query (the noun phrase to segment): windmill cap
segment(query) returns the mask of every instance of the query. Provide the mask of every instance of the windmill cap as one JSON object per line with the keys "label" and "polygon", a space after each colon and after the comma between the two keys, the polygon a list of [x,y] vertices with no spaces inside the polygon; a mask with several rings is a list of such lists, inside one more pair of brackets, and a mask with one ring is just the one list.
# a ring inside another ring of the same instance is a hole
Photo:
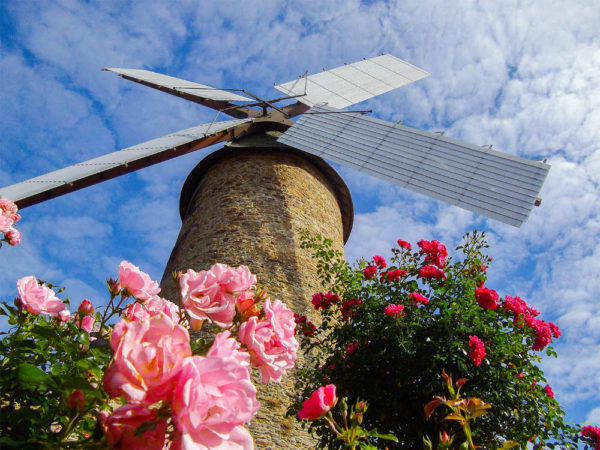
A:
{"label": "windmill cap", "polygon": [[293,154],[306,160],[320,172],[328,182],[329,186],[334,192],[341,214],[343,230],[343,240],[345,245],[349,237],[352,229],[354,214],[353,205],[349,189],[338,173],[323,159],[300,150],[278,144],[274,146],[265,146],[247,147],[234,145],[225,147],[207,156],[198,163],[188,176],[182,188],[180,199],[180,212],[181,220],[184,221],[188,212],[188,208],[201,184],[204,177],[213,166],[228,157],[240,155],[246,152],[256,152],[275,153],[283,151],[287,154]]}

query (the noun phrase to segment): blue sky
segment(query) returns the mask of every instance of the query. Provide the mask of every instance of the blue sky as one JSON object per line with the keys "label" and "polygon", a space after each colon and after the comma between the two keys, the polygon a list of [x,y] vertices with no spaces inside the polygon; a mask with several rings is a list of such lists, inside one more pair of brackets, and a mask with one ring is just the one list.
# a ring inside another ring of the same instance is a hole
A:
{"label": "blue sky", "polygon": [[[339,0],[332,1],[262,2],[116,2],[0,2],[0,187],[214,119],[213,111],[99,71],[103,67],[143,68],[218,87],[243,88],[265,97],[279,96],[271,84],[290,81],[306,70],[312,73],[388,52],[432,73],[428,78],[359,105],[381,118],[432,131],[445,130],[445,135],[478,145],[493,144],[495,149],[534,159],[547,158],[552,167],[541,194],[543,202],[520,229],[497,223],[338,166],[353,195],[356,213],[352,235],[346,247],[348,259],[388,253],[395,240],[439,239],[454,248],[467,230],[487,230],[493,258],[488,285],[503,294],[520,295],[564,331],[557,343],[558,359],[543,362],[549,381],[570,420],[600,422],[600,197],[600,53],[598,29],[600,7],[593,1],[438,2],[431,0],[395,2]],[[99,304],[106,298],[102,280],[115,273],[120,260],[129,259],[158,280],[179,230],[178,195],[187,173],[204,155],[198,152],[23,210],[23,220],[18,224],[24,238],[20,246],[0,250],[0,297],[10,299],[16,295],[15,280],[29,274],[65,286],[74,304],[86,297]]]}

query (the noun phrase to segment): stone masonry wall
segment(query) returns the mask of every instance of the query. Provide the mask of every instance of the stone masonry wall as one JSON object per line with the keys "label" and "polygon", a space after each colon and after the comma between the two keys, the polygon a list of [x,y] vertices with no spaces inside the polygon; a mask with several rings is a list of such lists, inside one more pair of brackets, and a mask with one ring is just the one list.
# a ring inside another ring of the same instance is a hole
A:
{"label": "stone masonry wall", "polygon": [[[180,233],[164,273],[161,285],[165,298],[175,298],[176,290],[170,274],[173,270],[203,270],[218,262],[234,266],[245,265],[257,276],[259,285],[270,293],[271,298],[280,298],[294,311],[314,318],[314,310],[310,302],[313,293],[322,289],[316,275],[316,266],[309,252],[300,248],[300,233],[305,228],[333,239],[336,250],[343,251],[344,235],[341,210],[332,183],[340,182],[347,191],[341,179],[328,180],[321,170],[302,156],[280,149],[236,149],[234,153],[226,150],[226,156],[209,167],[199,182],[199,186],[188,207]],[[261,409],[249,426],[257,448],[313,448],[316,442],[300,428],[296,418],[285,418],[285,412],[290,403],[288,393],[293,392],[293,374],[288,373],[280,383],[262,384],[255,375]]]}

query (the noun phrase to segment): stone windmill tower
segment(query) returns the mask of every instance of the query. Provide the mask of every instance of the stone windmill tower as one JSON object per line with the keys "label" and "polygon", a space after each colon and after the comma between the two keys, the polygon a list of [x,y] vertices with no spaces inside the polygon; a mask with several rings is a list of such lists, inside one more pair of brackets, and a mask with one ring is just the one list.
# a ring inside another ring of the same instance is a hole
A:
{"label": "stone windmill tower", "polygon": [[[392,56],[386,54],[275,86],[286,95],[268,101],[243,90],[219,89],[144,70],[107,68],[125,78],[219,111],[213,122],[184,130],[0,189],[0,196],[12,199],[23,208],[147,166],[221,142],[229,142],[225,147],[204,159],[192,170],[183,187],[180,203],[182,227],[163,276],[162,287],[166,297],[172,297],[175,290],[169,273],[177,269],[205,269],[216,262],[248,266],[272,295],[281,298],[300,314],[310,311],[310,295],[319,289],[314,263],[299,245],[300,232],[305,228],[333,239],[335,248],[342,251],[352,227],[353,209],[349,191],[341,178],[324,159],[339,163],[417,192],[515,226],[520,226],[540,201],[537,197],[550,166],[397,124],[367,117],[360,112],[343,109],[427,76],[426,72]],[[310,440],[291,420],[281,419],[287,405],[285,392],[292,387],[289,378],[282,386],[270,387],[259,394],[264,408],[251,428],[258,447],[272,448],[309,447]],[[215,121],[221,113],[231,116],[233,120]]]}

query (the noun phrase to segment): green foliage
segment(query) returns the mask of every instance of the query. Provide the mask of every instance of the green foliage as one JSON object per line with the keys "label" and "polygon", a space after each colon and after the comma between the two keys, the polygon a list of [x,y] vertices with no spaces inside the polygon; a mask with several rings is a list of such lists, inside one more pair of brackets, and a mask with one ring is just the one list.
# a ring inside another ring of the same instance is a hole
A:
{"label": "green foliage", "polygon": [[[396,435],[400,440],[397,448],[420,448],[425,436],[438,436],[443,430],[455,435],[461,426],[442,420],[444,416],[436,411],[428,422],[423,411],[424,405],[445,389],[442,371],[470,379],[464,393],[469,397],[477,397],[493,406],[487,414],[477,419],[472,438],[485,448],[499,447],[508,440],[518,441],[523,447],[531,439],[550,448],[557,442],[567,447],[576,442],[578,429],[564,422],[564,412],[557,402],[543,391],[544,375],[538,365],[541,353],[531,350],[537,334],[532,328],[513,322],[513,313],[501,307],[491,310],[478,306],[474,290],[487,280],[484,268],[492,260],[484,253],[487,247],[484,234],[476,232],[466,234],[463,245],[456,248],[463,256],[458,261],[448,260],[444,270],[448,280],[419,277],[419,269],[425,265],[425,253],[396,247],[386,270],[379,268],[374,277],[368,280],[363,272],[368,262],[362,259],[355,268],[345,262],[342,255],[332,249],[331,241],[318,236],[304,236],[303,247],[312,249],[317,260],[318,272],[324,286],[340,297],[341,301],[322,311],[322,321],[316,335],[303,338],[303,347],[309,354],[309,366],[300,373],[299,400],[323,384],[335,383],[341,396],[369,399],[371,412],[365,419],[367,427]],[[478,367],[469,356],[469,338],[476,335],[484,342],[487,355]],[[353,299],[363,300],[347,321],[341,316],[342,302]],[[311,424],[312,429],[322,437],[322,443],[335,447],[335,442],[322,426]],[[382,273],[394,269],[407,270],[406,275],[393,282],[381,278]],[[383,309],[390,304],[405,305],[403,316],[386,316]],[[427,304],[412,305],[409,296],[412,291],[430,298]],[[545,350],[547,356],[557,356],[549,345]],[[348,346],[359,344],[354,352],[347,352]]]}
{"label": "green foliage", "polygon": [[[108,399],[101,386],[102,374],[113,352],[97,332],[90,334],[77,326],[77,320],[66,322],[44,315],[30,314],[19,306],[17,301],[14,306],[2,301],[0,305],[0,315],[6,317],[11,328],[0,341],[0,447],[31,448],[89,448],[103,436],[97,428],[96,418],[98,406]],[[70,402],[70,396],[77,390],[82,391],[84,400],[82,409]]]}

